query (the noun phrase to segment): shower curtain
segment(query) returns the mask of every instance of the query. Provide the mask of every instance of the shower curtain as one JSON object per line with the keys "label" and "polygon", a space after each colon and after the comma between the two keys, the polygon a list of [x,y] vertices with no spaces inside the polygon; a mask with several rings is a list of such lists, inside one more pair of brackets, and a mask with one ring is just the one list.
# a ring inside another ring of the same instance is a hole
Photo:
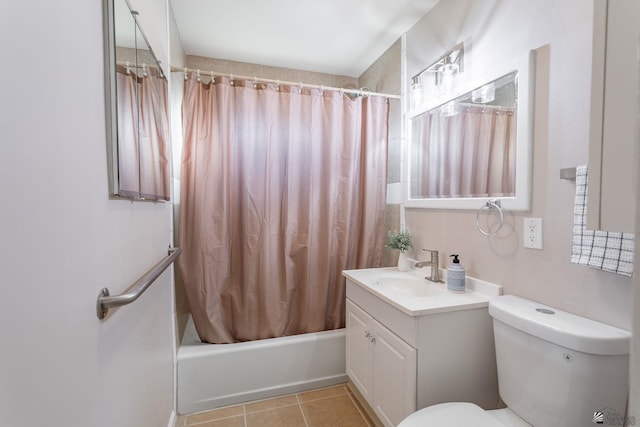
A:
{"label": "shower curtain", "polygon": [[334,329],[344,326],[345,289],[341,270],[379,266],[384,240],[388,104],[385,98],[371,96],[352,99],[339,92],[216,78],[214,84],[205,84],[192,74],[186,82],[183,103],[183,123],[184,141],[182,163],[179,241],[184,252],[178,263],[195,325],[201,340],[213,343],[229,343]]}

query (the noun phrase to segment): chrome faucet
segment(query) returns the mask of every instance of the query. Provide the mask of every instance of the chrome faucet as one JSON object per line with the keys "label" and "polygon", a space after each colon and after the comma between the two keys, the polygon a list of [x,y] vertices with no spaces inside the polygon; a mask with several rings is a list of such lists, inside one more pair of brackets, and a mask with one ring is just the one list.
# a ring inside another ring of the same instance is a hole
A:
{"label": "chrome faucet", "polygon": [[429,266],[431,268],[430,277],[425,277],[425,279],[429,280],[436,283],[442,283],[439,274],[439,252],[436,250],[432,250],[422,249],[425,251],[430,252],[431,260],[429,261],[420,261],[415,264],[415,268],[420,268]]}

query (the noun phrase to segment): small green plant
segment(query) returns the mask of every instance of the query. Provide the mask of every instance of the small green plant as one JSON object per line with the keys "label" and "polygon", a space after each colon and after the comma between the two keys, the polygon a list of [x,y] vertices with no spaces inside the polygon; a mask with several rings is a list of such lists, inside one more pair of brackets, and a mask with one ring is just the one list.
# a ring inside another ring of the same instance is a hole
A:
{"label": "small green plant", "polygon": [[384,246],[386,247],[399,250],[404,253],[407,249],[412,248],[412,238],[410,232],[405,230],[403,231],[391,231],[391,230],[387,232],[387,244]]}

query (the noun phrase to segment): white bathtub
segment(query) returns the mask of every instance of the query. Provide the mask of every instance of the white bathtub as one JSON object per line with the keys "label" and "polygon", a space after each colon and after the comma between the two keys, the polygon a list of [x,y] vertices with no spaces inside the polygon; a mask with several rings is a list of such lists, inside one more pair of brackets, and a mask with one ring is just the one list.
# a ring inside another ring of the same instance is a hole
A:
{"label": "white bathtub", "polygon": [[182,342],[178,350],[177,361],[177,408],[180,415],[208,410],[223,406],[338,384],[347,381],[345,362],[345,329],[233,344],[206,344],[200,342],[191,319],[190,318]]}

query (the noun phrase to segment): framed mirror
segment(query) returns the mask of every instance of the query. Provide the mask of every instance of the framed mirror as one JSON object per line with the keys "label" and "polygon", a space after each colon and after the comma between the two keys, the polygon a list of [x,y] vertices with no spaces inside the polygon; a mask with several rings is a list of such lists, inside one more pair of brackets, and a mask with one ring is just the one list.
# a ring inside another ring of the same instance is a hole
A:
{"label": "framed mirror", "polygon": [[109,191],[111,197],[135,200],[165,201],[170,199],[168,103],[168,86],[167,81],[137,19],[138,14],[126,0],[104,0],[105,30],[105,80],[106,84],[109,167]]}
{"label": "framed mirror", "polygon": [[467,74],[458,87],[458,94],[448,99],[432,99],[423,104],[422,108],[409,114],[408,137],[406,152],[405,207],[456,209],[478,209],[489,200],[499,200],[503,209],[525,211],[530,210],[531,198],[533,86],[535,59],[533,51],[526,56],[493,69],[488,73]]}

